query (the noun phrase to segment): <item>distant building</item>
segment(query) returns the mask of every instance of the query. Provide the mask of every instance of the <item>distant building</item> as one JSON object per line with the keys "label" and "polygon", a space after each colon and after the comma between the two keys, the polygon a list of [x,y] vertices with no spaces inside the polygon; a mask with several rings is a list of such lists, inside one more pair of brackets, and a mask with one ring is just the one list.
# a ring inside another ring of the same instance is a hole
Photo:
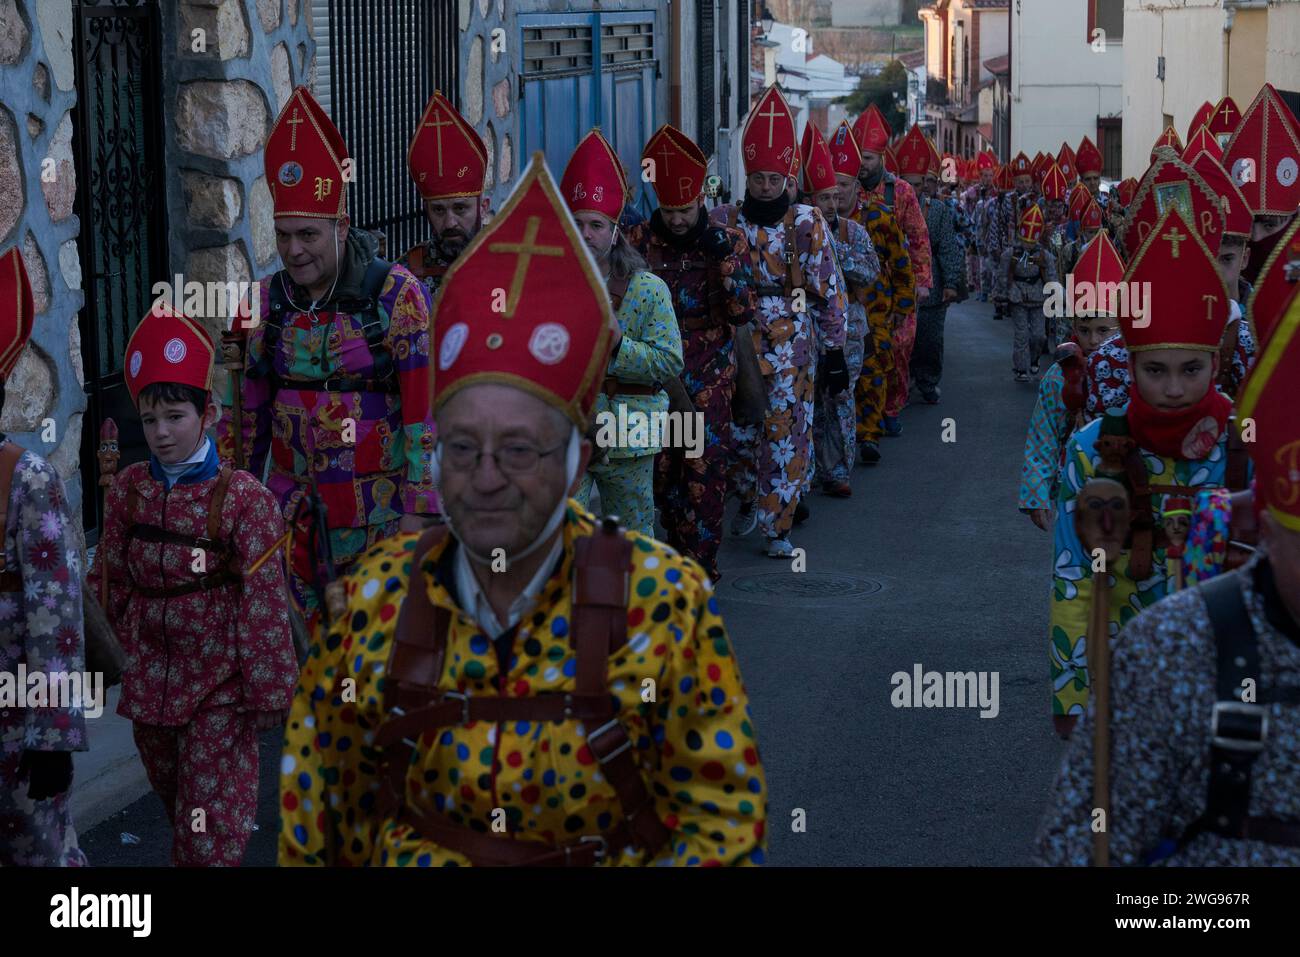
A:
{"label": "distant building", "polygon": [[837,27],[886,26],[901,24],[904,6],[902,0],[831,0],[831,25]]}
{"label": "distant building", "polygon": [[986,63],[1008,52],[1008,0],[936,0],[917,11],[924,28],[927,87],[925,116],[934,124],[936,143],[940,150],[964,157],[973,156],[987,141],[980,128],[992,131],[994,77]]}

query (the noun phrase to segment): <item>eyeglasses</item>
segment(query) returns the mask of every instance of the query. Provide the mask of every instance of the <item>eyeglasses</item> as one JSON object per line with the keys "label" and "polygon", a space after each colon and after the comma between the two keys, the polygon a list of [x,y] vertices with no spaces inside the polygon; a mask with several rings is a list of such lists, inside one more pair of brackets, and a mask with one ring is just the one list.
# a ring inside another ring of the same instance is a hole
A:
{"label": "eyeglasses", "polygon": [[484,453],[491,457],[497,469],[504,474],[514,476],[530,474],[536,471],[541,459],[567,447],[567,442],[545,450],[540,450],[530,445],[519,443],[510,444],[491,451],[485,451],[473,443],[462,439],[438,444],[442,450],[442,463],[455,471],[466,472],[476,472]]}

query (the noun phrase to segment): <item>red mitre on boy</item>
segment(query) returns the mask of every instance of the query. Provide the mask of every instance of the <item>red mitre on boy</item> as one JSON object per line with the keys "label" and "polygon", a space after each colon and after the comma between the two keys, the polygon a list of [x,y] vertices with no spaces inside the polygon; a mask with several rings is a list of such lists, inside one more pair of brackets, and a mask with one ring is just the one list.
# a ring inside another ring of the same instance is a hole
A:
{"label": "red mitre on boy", "polygon": [[1056,158],[1056,163],[1069,184],[1073,184],[1078,180],[1077,165],[1074,151],[1067,142],[1063,142]]}
{"label": "red mitre on boy", "polygon": [[1103,168],[1103,158],[1099,150],[1093,143],[1089,137],[1085,135],[1076,151],[1076,167],[1081,178],[1090,175],[1100,175]]}
{"label": "red mitre on boy", "polygon": [[1241,120],[1241,111],[1231,96],[1225,96],[1218,103],[1207,125],[1211,134],[1215,136],[1221,148],[1226,148],[1227,143],[1234,133]]}
{"label": "red mitre on boy", "polygon": [[0,259],[0,381],[7,381],[32,332],[34,321],[34,302],[28,274],[19,247],[13,246]]}
{"label": "red mitre on boy", "polygon": [[1139,185],[1136,178],[1130,177],[1120,182],[1116,189],[1116,197],[1122,207],[1126,208],[1131,205],[1136,194]]}
{"label": "red mitre on boy", "polygon": [[1177,153],[1181,154],[1183,147],[1182,142],[1175,128],[1171,125],[1164,129],[1153,145],[1150,155],[1150,162],[1154,163],[1156,158],[1156,151],[1163,147],[1171,148]]}
{"label": "red mitre on boy", "polygon": [[132,401],[138,404],[139,393],[148,386],[160,382],[177,383],[194,387],[207,392],[211,391],[216,350],[213,340],[201,323],[174,311],[164,299],[159,299],[133,331],[126,345],[124,378]]}
{"label": "red mitre on boy", "polygon": [[742,151],[746,175],[757,172],[776,173],[787,177],[793,175],[798,152],[794,119],[787,102],[774,84],[768,87],[760,97],[747,118],[742,137]]}
{"label": "red mitre on boy", "polygon": [[1102,228],[1103,215],[1100,207],[1093,197],[1089,196],[1082,208],[1079,218],[1080,228],[1084,230],[1097,230]]}
{"label": "red mitre on boy", "polygon": [[1287,228],[1262,265],[1252,294],[1246,306],[1245,314],[1256,343],[1257,355],[1272,334],[1282,316],[1300,288],[1300,217],[1296,218]]}
{"label": "red mitre on boy", "polygon": [[1009,164],[1001,164],[995,176],[995,186],[1001,192],[1011,192],[1014,188],[1014,184],[1010,166]]}
{"label": "red mitre on boy", "polygon": [[1265,84],[1243,115],[1224,152],[1223,163],[1255,215],[1292,215],[1300,204],[1300,133],[1297,129],[1297,121],[1271,84]]}
{"label": "red mitre on boy", "polygon": [[561,193],[572,212],[596,211],[617,224],[625,205],[627,185],[623,167],[613,147],[603,136],[598,128],[593,128],[579,143],[566,166],[561,183]]}
{"label": "red mitre on boy", "polygon": [[918,125],[913,125],[904,136],[893,152],[900,176],[923,176],[930,167],[930,147]]}
{"label": "red mitre on boy", "polygon": [[1238,420],[1251,419],[1255,424],[1255,441],[1246,445],[1254,465],[1255,491],[1273,519],[1293,532],[1300,532],[1300,420],[1295,413],[1300,407],[1300,301],[1293,298],[1270,338],[1260,343],[1254,368],[1243,384],[1238,399]]}
{"label": "red mitre on boy", "polygon": [[1042,181],[1045,176],[1050,164],[1054,162],[1054,157],[1039,151],[1036,155],[1032,163],[1033,175],[1036,185],[1041,186]]}
{"label": "red mitre on boy", "polygon": [[1199,129],[1210,122],[1215,110],[1214,104],[1206,100],[1202,105],[1194,114],[1187,128],[1187,137],[1189,141],[1193,138]]}
{"label": "red mitre on boy", "polygon": [[409,170],[423,199],[430,200],[477,195],[483,192],[487,160],[485,147],[477,133],[439,91],[435,91],[427,104],[408,148],[407,161]]}
{"label": "red mitre on boy", "polygon": [[1051,160],[1044,175],[1041,187],[1045,201],[1064,201],[1067,193],[1068,186],[1067,179],[1057,163]]}
{"label": "red mitre on boy", "polygon": [[465,387],[482,382],[506,383],[536,396],[564,412],[573,423],[585,431],[609,359],[612,313],[607,290],[539,151],[532,158],[500,213],[478,234],[446,273],[433,323],[433,356],[436,363],[434,410]]}
{"label": "red mitre on boy", "polygon": [[873,102],[855,121],[852,128],[856,140],[861,151],[883,154],[892,136],[892,131],[883,114]]}
{"label": "red mitre on boy", "polygon": [[1191,209],[1191,224],[1216,257],[1222,240],[1225,217],[1219,197],[1192,167],[1188,166],[1170,148],[1158,148],[1155,161],[1143,177],[1126,218],[1124,240],[1126,249],[1135,250],[1146,238],[1160,217],[1162,205],[1166,210],[1172,202],[1181,203],[1184,210]]}
{"label": "red mitre on boy", "polygon": [[996,171],[998,164],[993,153],[987,150],[978,154],[976,160],[977,172],[981,173],[987,169]]}
{"label": "red mitre on boy", "polygon": [[861,166],[861,152],[851,128],[846,121],[841,121],[840,125],[835,129],[828,143],[833,167],[836,174],[857,177]]}
{"label": "red mitre on boy", "polygon": [[1181,158],[1190,164],[1192,160],[1201,152],[1206,152],[1217,162],[1222,162],[1223,152],[1217,141],[1206,126],[1202,125],[1191,134],[1188,141],[1181,154]]}
{"label": "red mitre on boy", "polygon": [[1033,167],[1032,162],[1023,151],[1018,153],[1010,163],[1010,172],[1013,179],[1018,176],[1027,175],[1032,175],[1033,171]]}
{"label": "red mitre on boy", "polygon": [[273,199],[274,217],[296,217],[340,219],[346,215],[346,187],[343,164],[349,153],[339,131],[305,85],[294,90],[274,125],[264,151],[264,170]]}
{"label": "red mitre on boy", "polygon": [[828,147],[818,127],[811,122],[806,125],[801,145],[802,187],[805,193],[811,196],[836,187],[835,172]]}
{"label": "red mitre on boy", "polygon": [[1185,160],[1219,198],[1221,209],[1224,215],[1224,235],[1250,238],[1253,220],[1249,206],[1236,185],[1223,167],[1210,152],[1203,150],[1189,160]]}
{"label": "red mitre on boy", "polygon": [[1044,226],[1044,217],[1041,209],[1036,203],[1027,207],[1019,218],[1017,231],[1019,239],[1026,244],[1032,245],[1039,242]]}
{"label": "red mitre on boy", "polygon": [[[1071,273],[1077,290],[1087,283],[1093,291],[1094,308],[1087,311],[1088,316],[1118,316],[1118,303],[1101,294],[1107,285],[1122,283],[1126,267],[1108,234],[1103,229],[1083,249]],[[1076,307],[1076,315],[1081,314]]]}
{"label": "red mitre on boy", "polygon": [[682,132],[669,124],[665,124],[654,133],[642,151],[642,163],[650,159],[653,163],[654,176],[651,181],[661,208],[672,210],[688,207],[701,196],[707,172],[707,158],[696,144]]}
{"label": "red mitre on boy", "polygon": [[1151,295],[1146,298],[1146,314],[1140,318],[1130,315],[1120,316],[1126,346],[1131,353],[1164,348],[1175,348],[1214,351],[1218,349],[1230,311],[1228,293],[1218,268],[1216,256],[1198,233],[1184,220],[1176,206],[1171,205],[1150,231],[1133,256],[1124,279],[1127,284],[1148,282]]}

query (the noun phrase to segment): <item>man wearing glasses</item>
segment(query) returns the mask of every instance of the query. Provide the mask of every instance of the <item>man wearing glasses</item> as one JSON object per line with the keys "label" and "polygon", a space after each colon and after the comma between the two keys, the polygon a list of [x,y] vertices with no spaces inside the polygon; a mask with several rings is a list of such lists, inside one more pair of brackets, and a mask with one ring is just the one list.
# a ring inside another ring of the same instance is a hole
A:
{"label": "man wearing glasses", "polygon": [[708,576],[697,563],[644,535],[596,519],[572,501],[592,452],[583,434],[604,377],[617,327],[606,286],[538,153],[499,216],[479,234],[446,275],[431,350],[437,364],[435,475],[448,524],[388,539],[356,564],[347,582],[348,606],[305,664],[288,725],[282,765],[280,864],[410,866],[477,865],[759,864],[765,859],[766,788],[746,694]]}

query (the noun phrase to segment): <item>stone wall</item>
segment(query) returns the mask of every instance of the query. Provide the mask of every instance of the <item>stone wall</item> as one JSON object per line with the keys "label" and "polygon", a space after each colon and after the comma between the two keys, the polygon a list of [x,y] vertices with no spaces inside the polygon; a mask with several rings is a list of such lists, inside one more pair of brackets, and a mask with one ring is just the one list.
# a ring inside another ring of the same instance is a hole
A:
{"label": "stone wall", "polygon": [[72,109],[76,102],[71,0],[0,0],[0,251],[19,245],[32,283],[36,313],[32,338],[8,381],[0,428],[18,443],[48,458],[64,481],[80,532],[81,483],[78,470],[82,422],[86,405],[77,314],[84,301],[76,240],[80,224],[74,212],[77,178],[72,151]]}
{"label": "stone wall", "polygon": [[[239,282],[260,278],[278,269],[270,193],[263,172],[263,146],[278,113],[296,85],[311,83],[315,62],[315,44],[311,37],[309,0],[184,0],[162,4],[163,77],[167,115],[164,146],[168,171],[166,191],[172,273],[181,273],[186,282]],[[206,316],[205,322],[217,334],[227,316]]]}

